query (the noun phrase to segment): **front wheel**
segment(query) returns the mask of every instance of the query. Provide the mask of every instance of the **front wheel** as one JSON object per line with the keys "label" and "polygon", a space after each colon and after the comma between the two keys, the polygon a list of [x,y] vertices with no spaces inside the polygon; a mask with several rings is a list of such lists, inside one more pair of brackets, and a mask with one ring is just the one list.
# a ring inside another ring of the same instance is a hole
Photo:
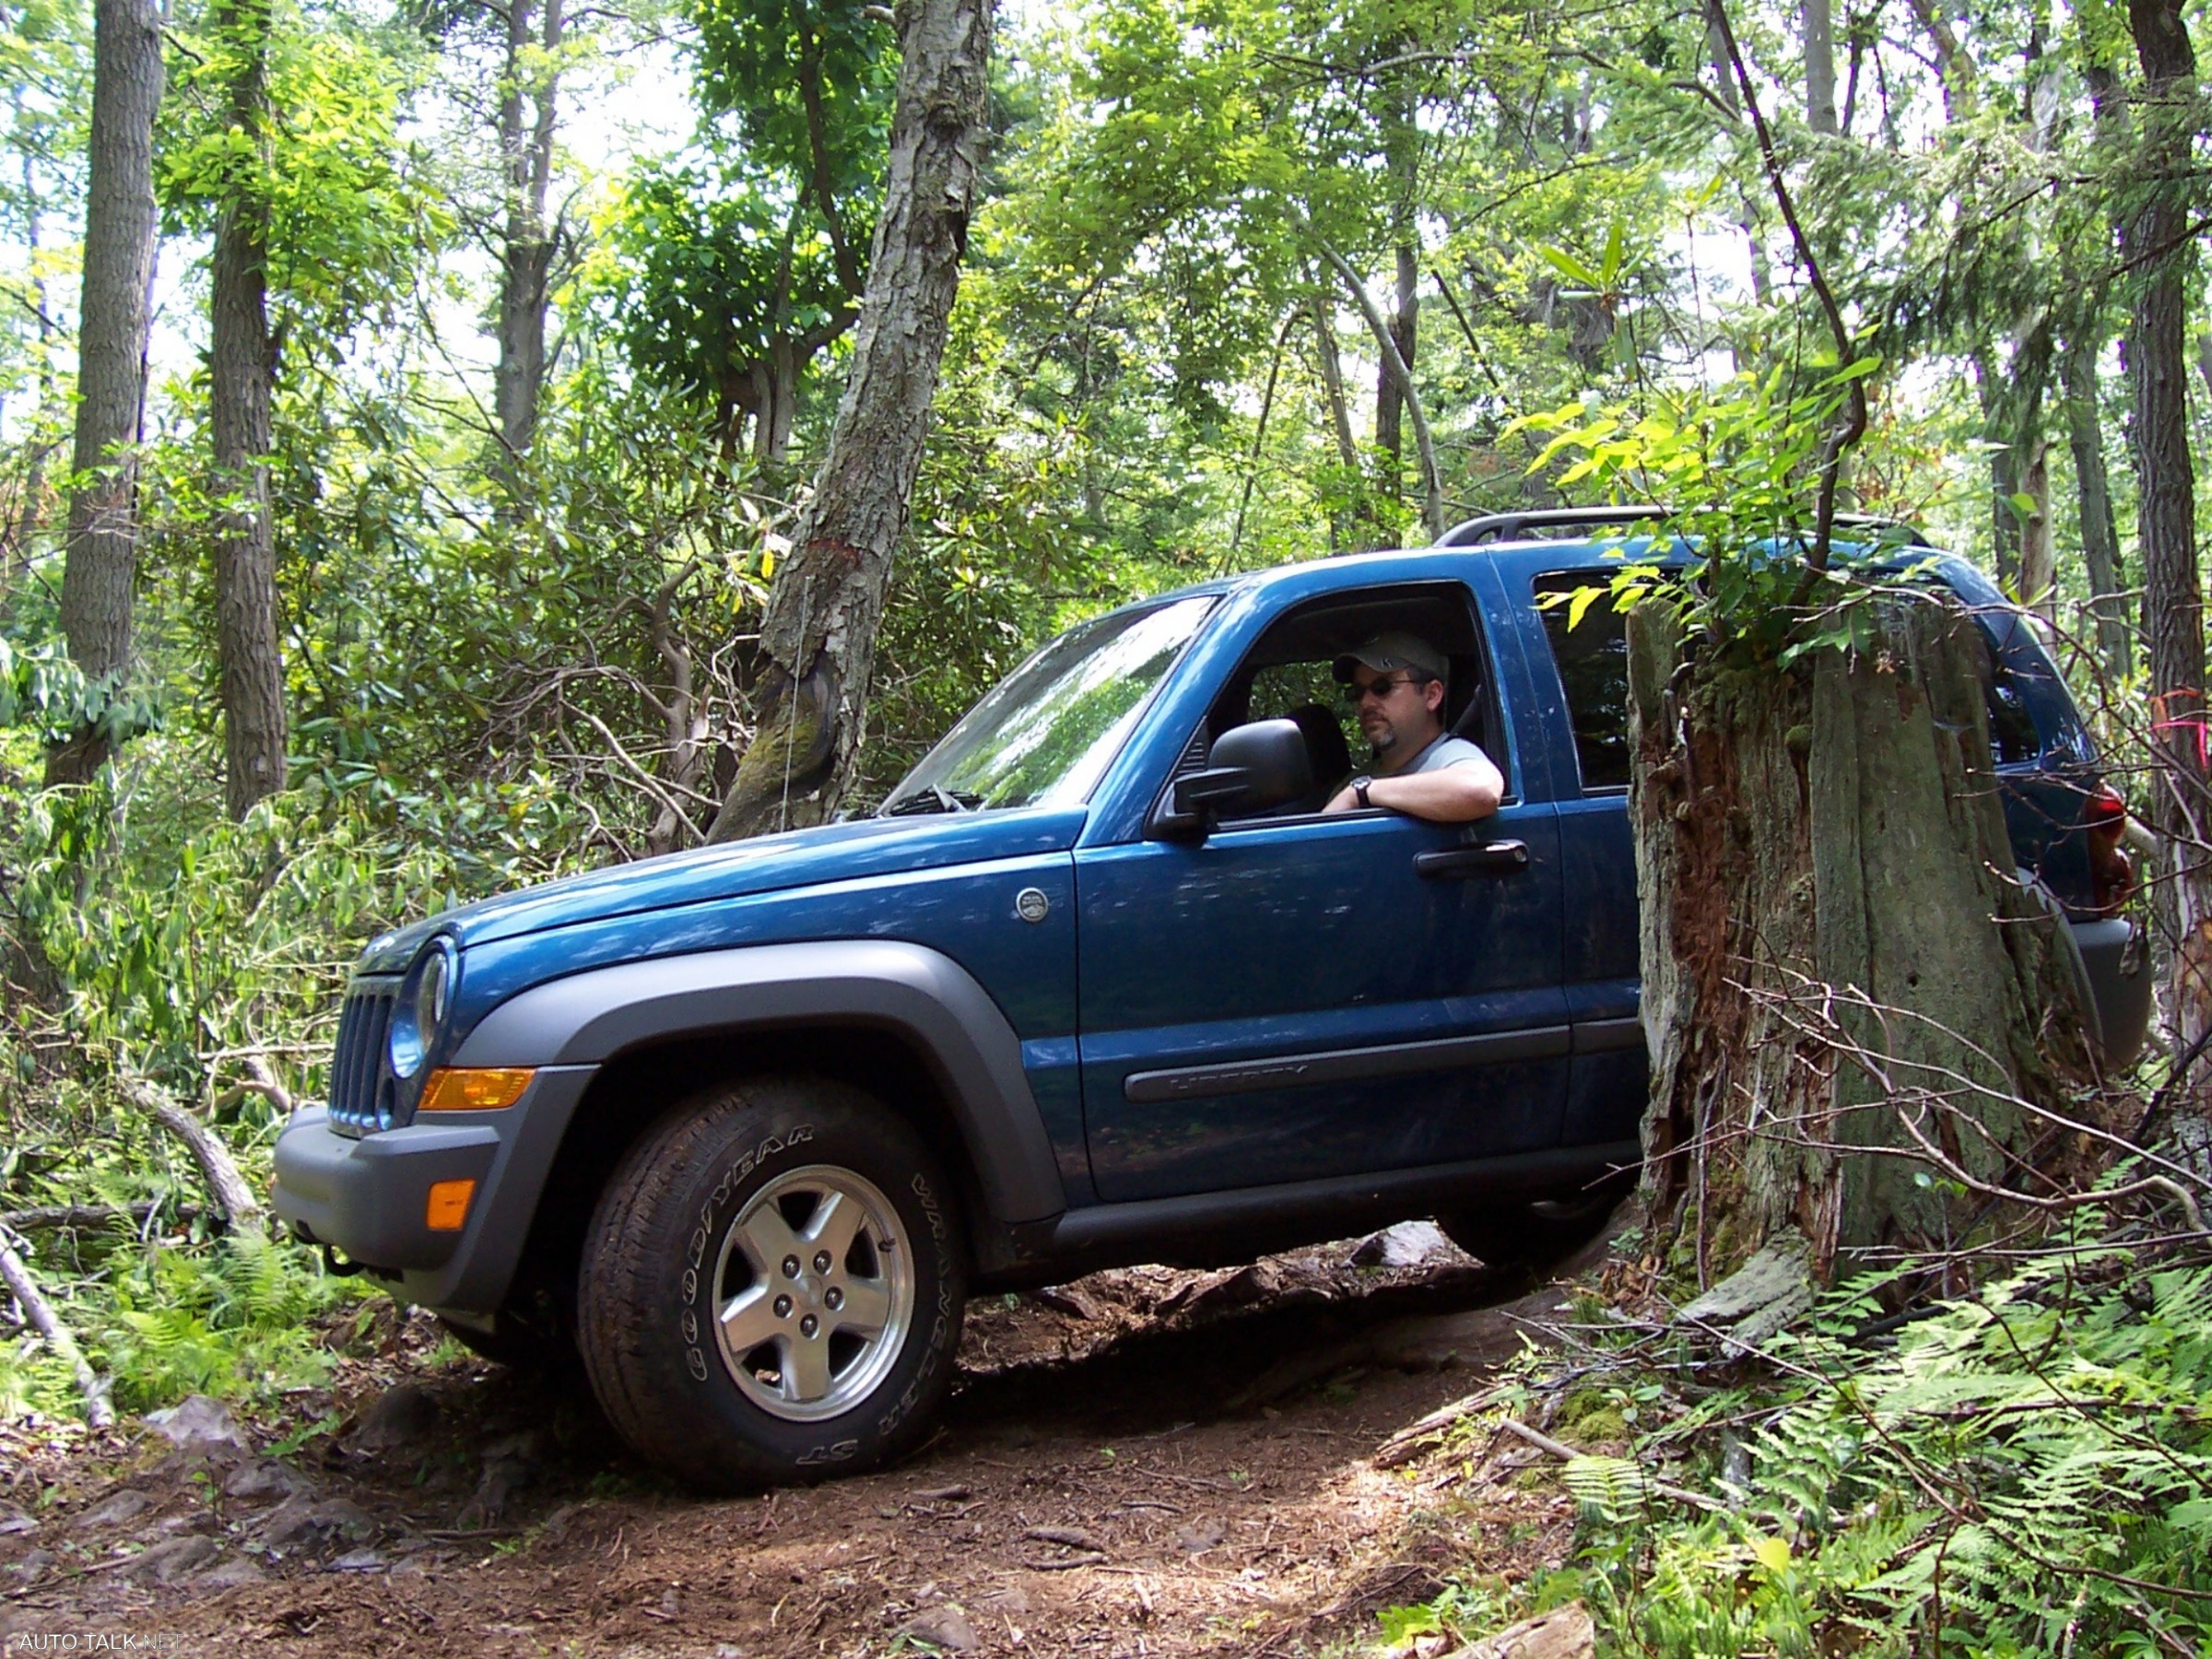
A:
{"label": "front wheel", "polygon": [[881,1464],[912,1446],[951,1381],[965,1295],[961,1245],[952,1195],[936,1161],[910,1125],[868,1094],[829,1080],[774,1078],[717,1088],[677,1108],[631,1148],[604,1191],[584,1243],[579,1342],[594,1390],[617,1430],[640,1452],[690,1486],[716,1491],[857,1471]]}

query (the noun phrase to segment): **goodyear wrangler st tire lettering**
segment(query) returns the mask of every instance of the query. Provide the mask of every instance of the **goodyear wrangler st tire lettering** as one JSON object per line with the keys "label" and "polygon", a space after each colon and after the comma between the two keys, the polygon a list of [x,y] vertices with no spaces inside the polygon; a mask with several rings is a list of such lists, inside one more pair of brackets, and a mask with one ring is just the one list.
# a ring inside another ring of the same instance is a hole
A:
{"label": "goodyear wrangler st tire lettering", "polygon": [[963,1249],[950,1192],[929,1152],[904,1120],[865,1092],[830,1080],[778,1077],[716,1088],[670,1111],[627,1155],[604,1191],[585,1241],[579,1340],[594,1389],[615,1427],[640,1452],[692,1487],[724,1491],[827,1470],[851,1473],[895,1455],[912,1442],[949,1383],[964,1300]]}

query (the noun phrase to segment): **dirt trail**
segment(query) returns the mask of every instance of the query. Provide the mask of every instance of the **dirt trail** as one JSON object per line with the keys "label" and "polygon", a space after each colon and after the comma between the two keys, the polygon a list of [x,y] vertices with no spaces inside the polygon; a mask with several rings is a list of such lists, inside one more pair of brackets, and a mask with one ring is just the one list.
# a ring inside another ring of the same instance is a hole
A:
{"label": "dirt trail", "polygon": [[[688,1498],[625,1454],[586,1403],[488,1366],[431,1361],[429,1322],[395,1319],[389,1357],[300,1410],[351,1410],[350,1421],[283,1461],[225,1442],[219,1419],[181,1450],[153,1434],[67,1458],[27,1449],[0,1516],[0,1630],[15,1636],[104,1630],[179,1637],[175,1651],[212,1653],[245,1641],[294,1653],[861,1655],[925,1641],[963,1652],[1158,1655],[1304,1652],[1375,1630],[1374,1610],[1431,1595],[1469,1534],[1448,1484],[1374,1466],[1373,1453],[1393,1432],[1473,1387],[1519,1340],[1511,1314],[1476,1312],[1504,1287],[1447,1246],[1406,1267],[1351,1268],[1345,1244],[1282,1256],[1229,1274],[1143,1269],[1100,1275],[1042,1298],[987,1299],[971,1312],[959,1388],[933,1441],[899,1468],[857,1479],[721,1502]],[[1566,1513],[1541,1498],[1498,1561],[1558,1556]]]}

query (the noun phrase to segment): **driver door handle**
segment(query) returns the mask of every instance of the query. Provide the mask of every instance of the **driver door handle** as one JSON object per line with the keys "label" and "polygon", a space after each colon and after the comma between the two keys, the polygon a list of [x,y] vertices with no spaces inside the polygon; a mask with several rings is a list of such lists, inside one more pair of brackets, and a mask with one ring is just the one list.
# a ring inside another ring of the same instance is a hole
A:
{"label": "driver door handle", "polygon": [[1500,876],[1525,869],[1530,862],[1527,848],[1523,841],[1507,839],[1480,845],[1423,851],[1414,857],[1415,873],[1427,879],[1457,880]]}

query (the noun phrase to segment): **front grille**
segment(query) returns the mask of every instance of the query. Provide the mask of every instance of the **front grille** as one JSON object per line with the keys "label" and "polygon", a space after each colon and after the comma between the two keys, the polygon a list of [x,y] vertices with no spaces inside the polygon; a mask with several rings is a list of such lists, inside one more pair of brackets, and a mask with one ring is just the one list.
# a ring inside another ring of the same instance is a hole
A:
{"label": "front grille", "polygon": [[399,983],[398,979],[361,979],[352,984],[344,1006],[329,1082],[329,1120],[335,1129],[357,1135],[393,1127],[395,1087],[387,1060],[387,1034]]}

